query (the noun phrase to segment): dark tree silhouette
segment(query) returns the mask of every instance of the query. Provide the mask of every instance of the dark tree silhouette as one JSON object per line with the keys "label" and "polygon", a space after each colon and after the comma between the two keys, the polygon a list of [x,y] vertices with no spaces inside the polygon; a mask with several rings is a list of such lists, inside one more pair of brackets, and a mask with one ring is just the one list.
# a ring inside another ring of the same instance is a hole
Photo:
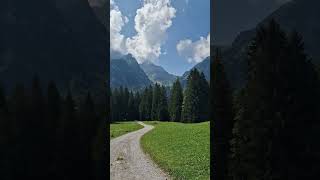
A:
{"label": "dark tree silhouette", "polygon": [[282,31],[279,25],[273,19],[266,27],[260,27],[254,40],[249,50],[249,64],[248,83],[238,98],[236,121],[233,130],[232,151],[230,173],[234,180],[241,179],[313,179],[318,177],[319,167],[316,165],[320,162],[318,154],[319,150],[319,142],[311,140],[319,136],[319,89],[319,82],[316,71],[306,56],[303,48],[303,44],[300,37],[295,33],[288,38],[286,33]]}
{"label": "dark tree silhouette", "polygon": [[169,103],[169,107],[170,117],[171,121],[179,122],[181,119],[181,114],[183,98],[183,90],[180,83],[179,79],[177,79],[173,85],[171,92],[170,100]]}
{"label": "dark tree silhouette", "polygon": [[211,130],[213,134],[212,144],[213,166],[213,171],[212,178],[217,179],[226,180],[228,175],[228,164],[227,164],[230,153],[230,147],[229,142],[232,136],[233,121],[232,100],[232,94],[227,78],[224,67],[221,61],[219,50],[217,49],[215,57],[210,63],[211,67],[211,104],[211,114],[213,126]]}

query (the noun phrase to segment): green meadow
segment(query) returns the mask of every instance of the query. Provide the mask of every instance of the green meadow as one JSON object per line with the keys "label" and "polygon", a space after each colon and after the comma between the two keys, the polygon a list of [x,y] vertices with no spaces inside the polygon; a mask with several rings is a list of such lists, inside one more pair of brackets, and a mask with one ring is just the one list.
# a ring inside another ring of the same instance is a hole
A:
{"label": "green meadow", "polygon": [[171,177],[175,179],[210,179],[210,123],[208,122],[188,124],[172,122],[155,122],[144,122],[148,124],[155,126],[153,130],[149,132],[142,137],[141,144],[144,151],[163,169],[170,174]]}
{"label": "green meadow", "polygon": [[135,122],[115,122],[110,124],[110,138],[112,139],[125,134],[130,132],[138,130],[142,128],[143,128],[143,126]]}

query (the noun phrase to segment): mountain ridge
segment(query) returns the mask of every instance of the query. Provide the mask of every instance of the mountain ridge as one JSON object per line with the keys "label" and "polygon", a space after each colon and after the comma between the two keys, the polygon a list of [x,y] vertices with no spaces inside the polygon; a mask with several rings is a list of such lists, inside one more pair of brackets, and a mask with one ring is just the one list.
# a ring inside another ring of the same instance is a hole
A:
{"label": "mountain ridge", "polygon": [[177,78],[179,76],[176,76],[167,72],[162,66],[159,66],[154,64],[150,62],[145,62],[141,64],[140,65],[140,66],[144,71],[149,78],[153,83],[157,83],[166,86],[171,86]]}
{"label": "mountain ridge", "polygon": [[261,21],[255,28],[240,32],[233,42],[231,47],[222,53],[222,60],[225,65],[226,71],[229,79],[233,88],[238,89],[244,86],[246,79],[247,65],[246,58],[247,52],[247,48],[249,44],[254,37],[256,32],[256,28],[262,26],[266,25],[271,19],[273,19],[280,24],[281,28],[288,32],[296,31],[302,35],[305,44],[305,48],[307,53],[311,57],[314,64],[320,64],[320,52],[317,43],[320,39],[320,25],[317,20],[320,19],[320,2],[315,0],[304,1],[302,0],[293,0],[284,4]]}

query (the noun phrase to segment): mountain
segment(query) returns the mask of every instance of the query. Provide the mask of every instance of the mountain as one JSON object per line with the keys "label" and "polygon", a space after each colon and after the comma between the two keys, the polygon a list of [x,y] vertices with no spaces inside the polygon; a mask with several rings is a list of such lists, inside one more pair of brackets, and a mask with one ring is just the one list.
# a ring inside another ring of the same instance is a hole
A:
{"label": "mountain", "polygon": [[[320,25],[317,20],[320,19],[320,1],[314,0],[291,0],[290,2],[286,3],[258,24],[258,26],[264,25],[272,19],[275,19],[281,26],[285,30],[289,32],[295,30],[301,34],[305,43],[306,52],[309,54],[312,59],[313,63],[318,64],[320,63],[320,49],[318,43],[320,40]],[[256,31],[256,28],[247,31],[241,32],[237,37],[233,43],[232,47],[222,53],[222,58],[225,64],[226,70],[231,83],[234,88],[238,88],[243,86],[245,84],[245,80],[247,64],[245,60],[246,58],[247,47],[254,36]]]}
{"label": "mountain", "polygon": [[101,22],[101,23],[105,25],[105,27],[109,27],[107,26],[108,20],[107,21],[108,16],[108,12],[110,11],[107,11],[108,7],[108,5],[109,1],[107,0],[88,0],[90,6],[93,10],[94,12]]}
{"label": "mountain", "polygon": [[146,74],[148,77],[153,83],[157,83],[166,86],[171,86],[175,80],[176,80],[177,76],[170,74],[166,71],[160,66],[158,66],[150,62],[145,62],[141,64],[140,65],[140,66]]}
{"label": "mountain", "polygon": [[153,83],[148,79],[148,77],[134,58],[130,55],[126,55],[126,56],[119,58],[115,59],[111,59],[110,66],[110,82],[111,88],[115,88],[121,86],[126,87],[132,90],[138,90],[143,88]]}
{"label": "mountain", "polygon": [[75,96],[83,97],[89,89],[97,99],[104,99],[100,96],[105,96],[106,89],[105,82],[108,77],[108,57],[107,44],[109,36],[106,29],[98,19],[86,0],[55,0],[51,1],[37,0],[28,1],[14,0],[5,0],[0,3],[1,10],[0,17],[1,21],[0,40],[0,82],[9,90],[18,83],[23,83],[30,86],[32,77],[37,74],[42,82],[43,86],[47,85],[48,81],[53,80],[57,83],[58,88],[65,93],[69,88]]}
{"label": "mountain", "polygon": [[212,1],[214,9],[213,10],[214,15],[213,16],[213,20],[216,28],[213,28],[212,34],[214,34],[215,42],[214,40],[215,45],[219,44],[222,45],[231,44],[240,31],[241,31],[253,28],[264,18],[277,9],[284,3],[285,3],[291,0],[218,0],[216,1]]}
{"label": "mountain", "polygon": [[[208,57],[201,62],[195,65],[192,69],[196,68],[198,71],[203,72],[208,82],[209,80],[210,82],[210,57]],[[187,79],[190,73],[190,69],[189,71],[187,71],[183,74],[181,78],[180,78],[182,86],[185,86],[187,82]]]}

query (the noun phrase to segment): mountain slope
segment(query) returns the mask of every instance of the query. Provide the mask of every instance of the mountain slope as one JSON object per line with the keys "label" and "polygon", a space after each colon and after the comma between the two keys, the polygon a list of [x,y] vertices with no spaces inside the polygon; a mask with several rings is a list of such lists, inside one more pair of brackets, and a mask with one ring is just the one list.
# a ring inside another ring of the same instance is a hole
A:
{"label": "mountain slope", "polygon": [[[315,64],[320,64],[320,49],[318,43],[320,40],[320,25],[317,20],[320,19],[320,1],[314,0],[292,0],[282,6],[262,21],[258,26],[264,25],[272,19],[274,19],[280,24],[283,29],[287,31],[291,31],[295,30],[301,34],[305,43],[305,47],[307,52],[312,58],[312,59]],[[241,32],[237,37],[233,43],[231,48],[225,51],[224,52],[222,58],[224,62],[228,76],[230,80],[233,87],[238,88],[243,86],[245,82],[246,70],[246,51],[249,44],[255,34],[256,29],[252,29],[247,31]]]}
{"label": "mountain slope", "polygon": [[128,55],[118,59],[112,59],[110,63],[110,84],[112,88],[120,87],[121,86],[126,87],[130,89],[135,90],[141,89],[153,83],[148,79],[148,77],[137,62],[131,55]]}
{"label": "mountain slope", "polygon": [[72,0],[68,1],[62,0],[48,1],[38,0],[28,1],[12,0],[8,1],[2,5],[4,11],[0,14],[1,24],[1,33],[2,39],[0,50],[0,81],[8,90],[18,83],[23,83],[30,86],[32,77],[37,73],[45,87],[49,80],[55,80],[61,92],[66,92],[69,88],[75,96],[84,96],[89,89],[99,100],[105,93],[105,82],[108,74],[107,71],[108,67],[106,63],[108,59],[107,50],[108,35],[105,28],[99,21],[88,4],[87,0]]}
{"label": "mountain slope", "polygon": [[175,80],[176,80],[177,76],[170,74],[166,71],[160,66],[158,66],[150,62],[145,62],[141,64],[140,65],[140,66],[144,71],[149,78],[153,83],[158,83],[165,86],[171,86]]}
{"label": "mountain slope", "polygon": [[[210,82],[210,57],[208,57],[201,62],[195,65],[192,69],[196,68],[198,71],[203,72],[208,82],[209,80]],[[187,82],[187,79],[190,73],[190,70],[184,73],[180,79],[183,87],[184,86],[185,86]]]}

